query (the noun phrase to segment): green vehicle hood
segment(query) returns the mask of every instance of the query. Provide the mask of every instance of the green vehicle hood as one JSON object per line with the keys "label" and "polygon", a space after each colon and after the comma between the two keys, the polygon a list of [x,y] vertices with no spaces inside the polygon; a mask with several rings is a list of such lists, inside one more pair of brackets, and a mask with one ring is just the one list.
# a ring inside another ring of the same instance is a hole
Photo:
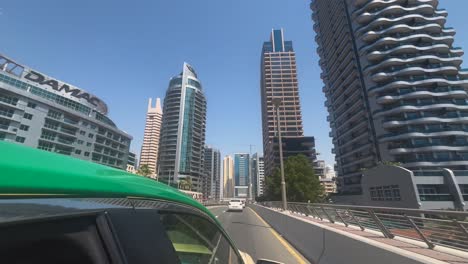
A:
{"label": "green vehicle hood", "polygon": [[167,186],[152,179],[137,175],[131,174],[125,171],[70,157],[24,146],[18,144],[0,141],[0,194],[3,198],[14,197],[71,197],[133,197],[166,200],[185,204],[200,209],[211,217],[215,222],[219,223],[209,210],[192,198],[174,188]]}

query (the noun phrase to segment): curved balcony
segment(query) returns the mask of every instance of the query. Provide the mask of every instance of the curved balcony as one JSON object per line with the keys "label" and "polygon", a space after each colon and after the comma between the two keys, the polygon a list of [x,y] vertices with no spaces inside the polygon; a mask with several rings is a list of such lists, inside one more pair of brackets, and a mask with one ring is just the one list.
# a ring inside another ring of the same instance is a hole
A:
{"label": "curved balcony", "polygon": [[441,122],[439,123],[447,122],[468,123],[468,117],[447,118],[433,117],[420,117],[422,118],[413,119],[402,121],[395,120],[391,121],[383,122],[382,125],[383,128],[392,128],[409,125],[425,124],[434,123]]}
{"label": "curved balcony", "polygon": [[421,5],[408,8],[397,5],[393,5],[385,8],[376,12],[371,13],[369,12],[364,12],[356,17],[356,21],[360,24],[366,24],[373,20],[376,17],[380,17],[391,14],[392,15],[396,15],[408,13],[416,13],[425,15],[429,15],[433,14],[434,6],[427,4],[423,4]]}
{"label": "curved balcony", "polygon": [[359,52],[363,53],[375,51],[372,49],[377,49],[383,46],[401,44],[401,43],[410,44],[411,42],[426,43],[434,43],[441,44],[452,45],[454,40],[453,36],[435,36],[423,33],[416,34],[412,34],[407,36],[399,37],[384,37],[366,46],[363,46]]}
{"label": "curved balcony", "polygon": [[464,53],[464,51],[460,48],[452,48],[450,51],[450,53],[456,55],[454,56],[459,56],[461,57]]}
{"label": "curved balcony", "polygon": [[420,56],[404,59],[400,58],[390,58],[379,63],[375,65],[370,65],[364,69],[365,73],[391,67],[403,65],[408,64],[413,64],[425,62],[430,64],[435,63],[451,63],[457,67],[461,65],[462,61],[461,57],[450,57],[446,58],[440,57],[436,55],[424,55]]}
{"label": "curved balcony", "polygon": [[421,161],[408,162],[403,165],[406,167],[441,167],[460,166],[466,166],[467,164],[467,160],[463,160],[443,161],[423,161],[421,158]]}
{"label": "curved balcony", "polygon": [[440,92],[420,91],[408,93],[405,94],[392,96],[393,95],[385,95],[377,98],[377,103],[379,104],[392,103],[399,100],[406,99],[426,98],[437,97],[441,97],[462,98],[466,98],[468,94],[467,93],[466,91],[462,90],[453,90],[455,91]]}
{"label": "curved balcony", "polygon": [[412,67],[400,67],[402,68],[392,72],[379,72],[371,76],[372,81],[377,82],[383,82],[395,77],[396,76],[403,77],[401,76],[421,75],[433,73],[439,73],[444,74],[453,75],[458,73],[458,68],[454,66],[442,66],[444,67],[434,68]]}
{"label": "curved balcony", "polygon": [[369,31],[362,35],[361,38],[364,42],[373,42],[380,38],[383,35],[393,34],[400,33],[405,33],[418,31],[422,31],[430,33],[438,33],[442,31],[442,26],[436,23],[428,23],[430,24],[425,24],[418,26],[412,26],[404,24],[398,24],[382,30],[380,31]]}
{"label": "curved balcony", "polygon": [[431,145],[431,146],[420,147],[416,147],[412,148],[411,147],[405,148],[406,147],[390,149],[389,152],[392,154],[398,154],[413,153],[422,152],[443,151],[468,151],[468,146],[435,146]]}
{"label": "curved balcony", "polygon": [[408,139],[426,137],[433,137],[454,136],[468,136],[468,132],[456,130],[446,130],[448,131],[426,132],[417,132],[395,133],[391,133],[385,134],[380,137],[381,142],[388,142],[397,140]]}
{"label": "curved balcony", "polygon": [[455,30],[453,28],[449,27],[450,28],[444,28],[442,29],[442,33],[447,34],[453,36],[456,34]]}
{"label": "curved balcony", "polygon": [[403,44],[388,50],[382,51],[376,51],[372,52],[367,55],[367,59],[371,62],[376,62],[379,60],[381,60],[387,56],[391,55],[400,54],[408,54],[420,52],[431,52],[446,53],[450,52],[450,47],[445,44],[437,44],[426,46],[418,46],[410,44]]}
{"label": "curved balcony", "polygon": [[392,18],[381,17],[376,19],[367,25],[360,27],[356,32],[357,36],[363,35],[367,31],[372,31],[376,28],[382,26],[397,23],[405,23],[408,21],[413,21],[419,23],[425,22],[430,23],[436,23],[442,28],[445,22],[445,17],[443,16],[427,17],[420,14],[407,14],[409,15],[404,15],[400,17]]}
{"label": "curved balcony", "polygon": [[423,77],[426,79],[414,81],[409,81],[397,80],[383,86],[376,86],[369,89],[369,95],[372,95],[378,92],[382,92],[395,89],[400,88],[429,85],[429,84],[438,83],[442,85],[449,86],[460,86],[468,89],[468,80],[460,80],[455,78],[427,77]]}
{"label": "curved balcony", "polygon": [[363,0],[356,0],[354,4],[356,6],[360,6],[358,5],[365,4],[359,8],[358,8],[352,13],[353,17],[370,9],[375,9],[381,7],[386,7],[384,6],[399,4],[404,3],[413,4],[417,2],[422,3],[429,4],[436,8],[438,4],[438,0],[408,0],[410,1],[404,0],[373,0],[369,1]]}
{"label": "curved balcony", "polygon": [[421,106],[416,106],[412,104],[404,105],[386,110],[385,109],[381,109],[376,111],[374,111],[374,118],[379,117],[384,115],[416,111],[431,110],[439,108],[444,108],[450,110],[450,109],[457,110],[468,110],[468,105],[459,105],[451,103],[440,103],[438,104],[432,104]]}

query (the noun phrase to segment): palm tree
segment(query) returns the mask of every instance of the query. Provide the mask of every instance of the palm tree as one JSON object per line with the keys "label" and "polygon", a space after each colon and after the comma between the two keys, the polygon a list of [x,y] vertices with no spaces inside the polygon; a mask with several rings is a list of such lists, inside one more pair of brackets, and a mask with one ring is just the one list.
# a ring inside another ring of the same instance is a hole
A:
{"label": "palm tree", "polygon": [[147,177],[151,175],[152,173],[151,169],[149,169],[148,165],[144,164],[146,165],[139,166],[141,167],[137,170],[137,174]]}

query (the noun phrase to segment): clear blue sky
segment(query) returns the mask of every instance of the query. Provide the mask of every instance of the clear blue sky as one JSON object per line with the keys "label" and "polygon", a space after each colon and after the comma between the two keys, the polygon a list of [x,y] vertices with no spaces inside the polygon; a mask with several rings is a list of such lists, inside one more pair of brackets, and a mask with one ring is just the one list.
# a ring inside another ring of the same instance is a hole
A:
{"label": "clear blue sky", "polygon": [[[286,40],[292,40],[296,52],[305,134],[315,136],[319,156],[331,165],[335,161],[331,153],[332,144],[328,134],[330,130],[326,118],[320,73],[308,0],[237,0],[233,1],[207,0],[192,1],[188,0],[148,0],[144,1],[98,0],[64,1],[60,0],[1,1],[0,6],[0,27],[1,37],[0,52],[35,69],[94,93],[105,101],[110,109],[110,116],[120,128],[134,136],[131,149],[139,154],[143,132],[148,97],[164,97],[169,79],[180,72],[184,61],[191,63],[199,74],[208,100],[207,133],[207,144],[220,148],[223,154],[249,151],[249,144],[255,145],[254,151],[262,152],[259,82],[260,74],[260,54],[263,41],[267,40],[272,28],[284,28]],[[468,0],[441,0],[439,7],[447,9],[449,13],[447,26],[453,26],[457,31],[455,44],[468,50],[467,14]]]}

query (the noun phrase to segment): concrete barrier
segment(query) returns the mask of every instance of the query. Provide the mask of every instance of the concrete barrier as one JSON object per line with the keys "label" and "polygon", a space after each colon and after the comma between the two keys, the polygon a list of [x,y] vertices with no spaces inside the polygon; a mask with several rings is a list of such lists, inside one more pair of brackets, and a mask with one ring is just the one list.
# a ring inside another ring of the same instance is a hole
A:
{"label": "concrete barrier", "polygon": [[367,263],[390,264],[394,263],[403,264],[432,263],[446,263],[440,261],[381,243],[322,225],[310,223],[302,220],[265,207],[253,204],[249,206],[256,212],[273,228],[287,240],[306,258],[312,263],[318,264],[361,263]]}

